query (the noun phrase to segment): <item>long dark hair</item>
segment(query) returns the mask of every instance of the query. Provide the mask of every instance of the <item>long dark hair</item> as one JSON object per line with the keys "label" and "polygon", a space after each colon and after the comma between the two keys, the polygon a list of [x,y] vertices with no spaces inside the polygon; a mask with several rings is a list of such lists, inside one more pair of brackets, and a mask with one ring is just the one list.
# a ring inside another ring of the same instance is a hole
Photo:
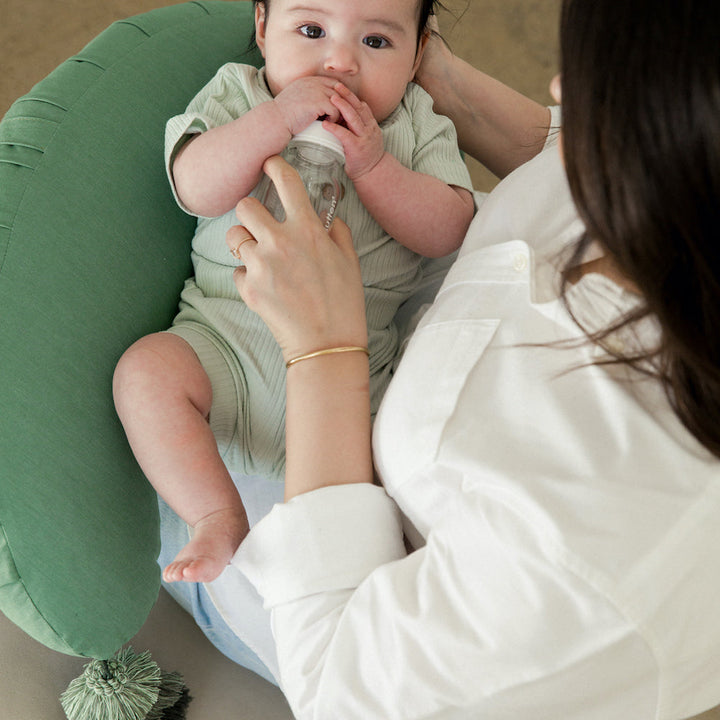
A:
{"label": "long dark hair", "polygon": [[[677,415],[698,440],[713,453],[720,457],[720,41],[720,3],[714,0],[564,0],[560,36],[563,107],[563,146],[570,189],[588,232],[575,253],[577,259],[591,240],[600,241],[642,293],[644,304],[618,325],[629,325],[647,314],[656,316],[662,332],[661,345],[640,356],[615,358],[651,371],[661,379]],[[592,335],[599,342],[617,327]]]}
{"label": "long dark hair", "polygon": [[[436,14],[437,10],[440,6],[439,0],[419,0],[419,13],[417,35],[417,40],[418,46],[423,35],[426,30],[426,26],[430,16]],[[263,5],[265,9],[266,15],[270,11],[270,0],[253,0],[254,6]],[[254,32],[250,45],[255,45]]]}

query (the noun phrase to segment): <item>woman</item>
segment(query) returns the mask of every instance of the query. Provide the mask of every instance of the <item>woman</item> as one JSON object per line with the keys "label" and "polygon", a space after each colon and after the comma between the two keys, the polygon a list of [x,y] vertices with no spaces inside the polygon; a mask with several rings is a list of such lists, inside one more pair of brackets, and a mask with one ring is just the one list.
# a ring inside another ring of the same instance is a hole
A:
{"label": "woman", "polygon": [[367,390],[366,336],[359,273],[348,230],[339,223],[324,234],[291,170],[277,157],[266,163],[288,213],[286,224],[279,225],[253,200],[241,201],[228,241],[246,263],[235,279],[240,293],[271,327],[287,361],[287,498],[252,530],[232,562],[252,580],[271,609],[284,691],[299,718],[684,718],[720,703],[718,593],[720,589],[720,250],[720,146],[716,127],[720,109],[720,8],[709,0],[564,1],[561,34],[564,125],[543,147],[536,141],[548,113],[472,70],[434,41],[418,78],[456,123],[464,149],[508,176],[484,202],[434,304],[419,322],[373,429],[376,467],[388,494],[373,482]]}

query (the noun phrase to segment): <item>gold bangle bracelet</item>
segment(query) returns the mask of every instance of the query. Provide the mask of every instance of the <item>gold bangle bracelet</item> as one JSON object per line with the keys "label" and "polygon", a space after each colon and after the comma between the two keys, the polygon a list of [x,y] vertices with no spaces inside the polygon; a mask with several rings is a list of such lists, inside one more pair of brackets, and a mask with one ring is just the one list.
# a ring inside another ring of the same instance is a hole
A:
{"label": "gold bangle bracelet", "polygon": [[352,352],[362,352],[369,356],[368,348],[360,346],[341,346],[319,350],[290,359],[286,363],[286,368],[290,368],[294,364],[309,359],[330,354]]}

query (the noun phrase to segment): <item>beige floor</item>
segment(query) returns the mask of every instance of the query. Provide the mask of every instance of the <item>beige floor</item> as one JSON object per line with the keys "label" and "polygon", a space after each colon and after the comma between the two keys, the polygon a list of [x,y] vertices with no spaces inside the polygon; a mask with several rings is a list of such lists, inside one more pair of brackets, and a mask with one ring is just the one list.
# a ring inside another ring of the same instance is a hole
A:
{"label": "beige floor", "polygon": [[[453,49],[468,61],[541,102],[550,103],[547,86],[557,67],[556,30],[559,0],[461,0],[446,0],[445,6],[453,12],[442,16],[441,25]],[[65,59],[75,53],[112,21],[160,6],[175,4],[173,0],[0,0],[0,115],[4,114],[10,104]],[[195,698],[188,711],[188,720],[212,720],[231,717],[246,720],[285,720],[292,717],[279,692],[262,680],[225,659],[205,639],[186,614],[163,592],[150,618],[133,643],[136,649],[149,649],[163,668],[182,672]],[[0,615],[0,720],[62,720],[64,716],[57,699],[70,680],[82,670],[83,660],[59,655],[35,643]],[[489,189],[494,183],[492,176],[475,163],[469,163],[476,189]],[[720,720],[720,709],[702,716],[706,720]]]}

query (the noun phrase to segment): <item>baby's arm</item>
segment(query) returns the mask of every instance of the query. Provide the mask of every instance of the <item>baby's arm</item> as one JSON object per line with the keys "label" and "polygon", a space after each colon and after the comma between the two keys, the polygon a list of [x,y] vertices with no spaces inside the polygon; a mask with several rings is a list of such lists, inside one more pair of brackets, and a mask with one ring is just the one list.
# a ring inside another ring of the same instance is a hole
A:
{"label": "baby's arm", "polygon": [[333,100],[347,124],[347,128],[328,123],[327,127],[343,142],[346,158],[346,171],[364,205],[386,232],[403,245],[425,257],[441,257],[455,251],[461,244],[474,213],[474,203],[471,193],[463,188],[451,186],[437,178],[409,169],[384,150],[381,131],[368,106],[339,83],[336,87],[338,94]]}
{"label": "baby's arm", "polygon": [[229,123],[208,130],[191,138],[176,156],[172,169],[175,187],[181,201],[191,212],[204,217],[219,216],[230,210],[255,187],[261,176],[263,164],[268,157],[281,153],[292,136],[323,115],[336,120],[340,113],[329,101],[334,92],[334,81],[328,78],[308,77],[297,80],[282,91],[271,101],[264,102]]}
{"label": "baby's arm", "polygon": [[474,203],[471,193],[465,189],[449,185],[434,177],[411,170],[403,165],[389,153],[384,153],[382,159],[367,173],[353,182],[362,202],[385,231],[404,246],[426,257],[442,257],[460,248],[474,213]]}

